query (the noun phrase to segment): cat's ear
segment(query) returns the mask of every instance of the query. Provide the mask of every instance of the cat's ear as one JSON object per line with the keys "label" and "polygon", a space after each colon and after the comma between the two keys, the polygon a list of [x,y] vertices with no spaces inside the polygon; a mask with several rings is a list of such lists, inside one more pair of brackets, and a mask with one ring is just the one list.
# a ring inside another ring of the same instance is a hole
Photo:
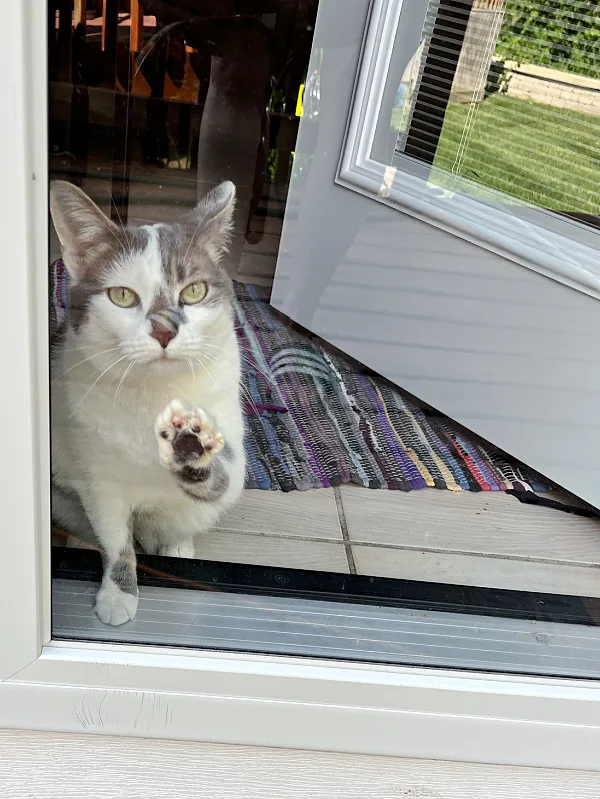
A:
{"label": "cat's ear", "polygon": [[189,229],[192,240],[193,247],[203,249],[216,263],[228,250],[233,229],[233,219],[235,207],[235,196],[236,192],[234,184],[229,181],[224,181],[207,193],[191,212],[186,215],[185,222]]}
{"label": "cat's ear", "polygon": [[61,244],[63,259],[70,273],[77,279],[82,279],[92,270],[97,269],[99,264],[104,263],[114,251],[122,248],[119,228],[106,216],[84,192],[77,187],[65,181],[53,181],[50,187],[50,210],[56,232]]}

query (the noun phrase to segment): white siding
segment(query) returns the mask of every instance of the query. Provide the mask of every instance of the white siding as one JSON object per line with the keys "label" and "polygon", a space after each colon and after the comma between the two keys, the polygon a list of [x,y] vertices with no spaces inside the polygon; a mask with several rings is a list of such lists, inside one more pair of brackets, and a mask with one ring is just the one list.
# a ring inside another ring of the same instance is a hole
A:
{"label": "white siding", "polygon": [[0,731],[0,785],[4,796],[16,799],[31,797],[50,799],[165,799],[240,799],[336,799],[343,797],[362,799],[511,799],[515,797],[531,797],[537,799],[596,799],[600,793],[600,773],[481,765],[245,747],[152,740],[44,733]]}

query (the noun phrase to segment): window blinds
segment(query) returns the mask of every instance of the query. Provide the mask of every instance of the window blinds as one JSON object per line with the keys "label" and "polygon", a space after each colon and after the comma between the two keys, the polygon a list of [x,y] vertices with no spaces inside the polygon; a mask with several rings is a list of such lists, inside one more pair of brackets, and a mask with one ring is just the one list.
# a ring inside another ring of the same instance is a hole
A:
{"label": "window blinds", "polygon": [[566,214],[594,224],[600,213],[600,12],[597,2],[532,0],[431,0],[419,44],[402,80],[408,86],[402,95],[402,123],[399,127],[397,151],[480,186],[502,193],[508,203],[525,203]]}

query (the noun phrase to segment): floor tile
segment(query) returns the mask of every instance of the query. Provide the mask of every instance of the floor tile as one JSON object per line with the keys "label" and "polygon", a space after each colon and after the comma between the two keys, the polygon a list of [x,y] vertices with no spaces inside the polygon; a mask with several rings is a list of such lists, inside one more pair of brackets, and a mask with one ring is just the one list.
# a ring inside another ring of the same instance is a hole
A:
{"label": "floor tile", "polygon": [[263,535],[218,531],[214,531],[197,537],[195,553],[197,558],[209,560],[302,569],[348,573],[348,567],[344,546],[340,543],[312,541],[293,538],[282,538]]}
{"label": "floor tile", "polygon": [[514,559],[395,549],[355,544],[352,548],[358,574],[427,582],[444,583],[568,595],[600,597],[600,569],[592,567],[522,561]]}
{"label": "floor tile", "polygon": [[600,564],[600,520],[571,515],[554,509],[521,504],[517,499],[503,492],[453,492],[431,489],[408,492],[370,490],[355,486],[342,486],[341,493],[349,538],[353,542],[385,544],[391,546],[445,551],[459,553],[471,553],[568,563]]}
{"label": "floor tile", "polygon": [[342,536],[333,489],[320,489],[308,491],[295,491],[289,492],[252,490],[245,490],[239,502],[216,526],[216,530],[263,533],[285,537],[318,538],[341,541]]}

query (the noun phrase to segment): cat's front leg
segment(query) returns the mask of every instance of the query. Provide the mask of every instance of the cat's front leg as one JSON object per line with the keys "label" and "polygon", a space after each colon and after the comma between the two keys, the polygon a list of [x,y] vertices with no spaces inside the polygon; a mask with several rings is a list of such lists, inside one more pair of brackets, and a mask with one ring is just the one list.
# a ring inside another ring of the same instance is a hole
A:
{"label": "cat's front leg", "polygon": [[101,548],[104,568],[102,582],[96,597],[95,612],[103,623],[118,626],[134,618],[138,604],[138,591],[136,569],[136,560],[129,523],[130,509],[127,503],[110,491],[103,492],[96,489],[91,490],[83,501],[85,509]]}
{"label": "cat's front leg", "polygon": [[229,475],[226,464],[228,449],[223,437],[217,429],[215,422],[207,412],[199,408],[191,409],[180,400],[174,399],[168,405],[158,416],[155,423],[155,430],[161,464],[172,473],[183,491],[191,497],[200,501],[211,502],[219,501],[229,486]]}

